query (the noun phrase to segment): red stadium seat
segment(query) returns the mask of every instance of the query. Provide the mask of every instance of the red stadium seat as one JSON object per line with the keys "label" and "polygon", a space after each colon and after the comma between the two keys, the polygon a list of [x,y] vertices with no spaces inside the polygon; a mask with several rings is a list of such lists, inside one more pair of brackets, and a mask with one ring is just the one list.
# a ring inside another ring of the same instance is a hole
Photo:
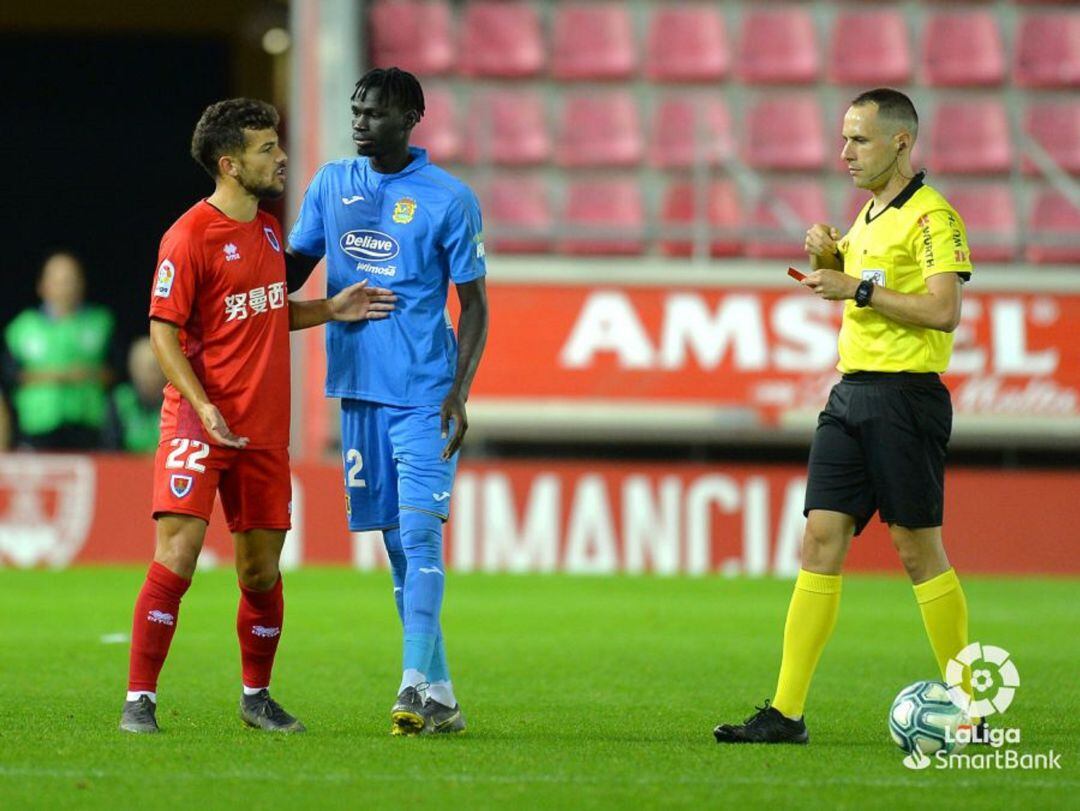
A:
{"label": "red stadium seat", "polygon": [[[1080,174],[1080,102],[1056,103],[1036,104],[1028,108],[1025,118],[1024,131],[1043,148],[1060,168],[1072,174]],[[1035,166],[1030,160],[1025,160],[1024,165],[1025,171],[1032,173],[1038,172]]]}
{"label": "red stadium seat", "polygon": [[898,85],[908,83],[912,69],[906,20],[903,12],[895,9],[881,9],[873,11],[840,11],[834,21],[830,44],[828,74],[830,81],[842,84],[865,86]]}
{"label": "red stadium seat", "polygon": [[421,122],[415,127],[411,140],[413,144],[426,149],[432,162],[452,162],[458,160],[462,153],[462,139],[457,124],[457,112],[458,108],[453,91],[447,88],[427,88],[424,94],[425,112]]}
{"label": "red stadium seat", "polygon": [[[742,215],[738,193],[734,183],[728,180],[713,182],[705,191],[707,197],[705,219],[709,254],[714,257],[727,257],[739,255],[742,251]],[[688,257],[692,255],[700,208],[694,183],[679,181],[670,184],[665,192],[661,216],[665,236],[660,245],[661,252],[668,256]]]}
{"label": "red stadium seat", "polygon": [[1027,228],[1028,245],[1026,255],[1029,261],[1042,264],[1063,263],[1080,263],[1080,210],[1056,191],[1044,190],[1037,197],[1033,205]]}
{"label": "red stadium seat", "polygon": [[713,81],[725,78],[730,64],[725,23],[719,10],[705,6],[661,7],[655,11],[650,21],[647,41],[646,74],[651,80],[677,82]]}
{"label": "red stadium seat", "polygon": [[557,244],[559,252],[572,255],[638,255],[644,252],[644,234],[645,212],[642,194],[636,179],[576,180],[569,187],[560,230],[562,235]]}
{"label": "red stadium seat", "polygon": [[942,191],[950,203],[960,215],[966,229],[973,262],[1001,262],[1013,260],[1017,252],[1018,224],[1014,195],[1009,184],[997,183],[987,184],[983,183],[948,187]]}
{"label": "red stadium seat", "polygon": [[824,189],[817,181],[804,180],[775,184],[754,206],[748,229],[749,241],[746,248],[747,256],[768,258],[805,258],[804,248],[805,232],[813,223],[829,223],[829,211]]}
{"label": "red stadium seat", "polygon": [[925,83],[935,86],[996,86],[1003,82],[1006,74],[1005,53],[995,11],[973,11],[936,13],[927,20],[923,34],[922,69]]}
{"label": "red stadium seat", "polygon": [[469,119],[467,143],[465,149],[465,160],[471,163],[492,163],[511,166],[533,165],[547,162],[551,155],[551,142],[548,132],[548,118],[544,96],[536,92],[524,91],[496,90],[474,96]]}
{"label": "red stadium seat", "polygon": [[620,2],[593,3],[557,4],[555,11],[552,50],[552,73],[555,78],[563,80],[588,79],[618,79],[630,77],[637,68],[637,57],[632,22],[627,8]]}
{"label": "red stadium seat", "polygon": [[721,163],[735,155],[735,139],[728,110],[721,96],[714,93],[704,93],[699,95],[681,95],[662,98],[655,108],[652,119],[652,135],[650,143],[650,162],[661,169],[693,166],[698,155],[708,164]]}
{"label": "red stadium seat", "polygon": [[775,84],[780,83],[810,83],[817,80],[819,72],[819,50],[813,20],[808,9],[792,6],[764,9],[752,9],[748,7],[742,23],[737,60],[737,72],[744,81],[751,83]]}
{"label": "red stadium seat", "polygon": [[1053,14],[1035,14],[1024,17],[1021,23],[1015,49],[1014,81],[1019,85],[1028,87],[1067,88],[1080,87],[1080,12],[1073,11]]}
{"label": "red stadium seat", "polygon": [[459,59],[459,71],[462,75],[513,78],[534,76],[544,69],[546,53],[539,17],[533,4],[526,2],[512,2],[508,0],[474,0],[465,6],[461,21],[462,28],[461,55]]}
{"label": "red stadium seat", "polygon": [[454,40],[452,32],[452,18],[449,5],[441,0],[378,0],[372,7],[370,13],[370,58],[372,67],[385,67],[396,66],[420,75],[443,74],[452,67],[454,59]]}
{"label": "red stadium seat", "polygon": [[552,247],[553,219],[548,188],[541,177],[530,175],[507,175],[494,179],[483,194],[483,208],[485,220],[486,242],[494,252],[511,253],[547,253]]}
{"label": "red stadium seat", "polygon": [[624,89],[600,93],[581,93],[569,95],[564,101],[556,150],[556,162],[563,167],[606,166],[632,166],[641,162],[644,151],[643,141],[637,106],[633,95]]}
{"label": "red stadium seat", "polygon": [[821,106],[813,94],[767,98],[754,104],[746,115],[746,126],[744,138],[744,158],[750,165],[757,168],[785,170],[816,170],[824,167],[826,152]]}
{"label": "red stadium seat", "polygon": [[996,100],[938,103],[931,125],[929,165],[931,169],[945,173],[976,174],[1008,173],[1012,164],[1012,147],[1007,113],[1002,103]]}

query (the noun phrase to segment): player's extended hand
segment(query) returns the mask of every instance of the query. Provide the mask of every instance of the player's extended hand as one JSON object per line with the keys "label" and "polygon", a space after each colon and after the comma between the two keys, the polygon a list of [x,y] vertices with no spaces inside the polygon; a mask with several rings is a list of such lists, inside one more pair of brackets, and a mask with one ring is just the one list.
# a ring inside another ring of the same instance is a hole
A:
{"label": "player's extended hand", "polygon": [[212,403],[206,403],[198,408],[198,414],[203,425],[208,434],[210,439],[218,444],[235,448],[245,448],[250,438],[237,436],[232,432],[218,409]]}
{"label": "player's extended hand", "polygon": [[459,450],[468,427],[465,402],[459,391],[453,389],[443,402],[440,410],[441,426],[441,436],[445,440],[449,433],[450,424],[452,420],[454,430],[449,442],[445,446],[441,455],[442,461],[447,461]]}
{"label": "player's extended hand", "polygon": [[391,290],[377,287],[367,288],[368,281],[364,280],[342,290],[329,300],[331,319],[335,321],[352,321],[385,319],[394,308],[397,297]]}
{"label": "player's extended hand", "polygon": [[836,228],[826,224],[814,224],[806,233],[804,249],[809,255],[824,257],[834,257],[837,251],[837,244],[841,236]]}
{"label": "player's extended hand", "polygon": [[801,283],[823,299],[833,301],[853,298],[859,283],[858,279],[839,271],[828,269],[820,269],[809,273]]}

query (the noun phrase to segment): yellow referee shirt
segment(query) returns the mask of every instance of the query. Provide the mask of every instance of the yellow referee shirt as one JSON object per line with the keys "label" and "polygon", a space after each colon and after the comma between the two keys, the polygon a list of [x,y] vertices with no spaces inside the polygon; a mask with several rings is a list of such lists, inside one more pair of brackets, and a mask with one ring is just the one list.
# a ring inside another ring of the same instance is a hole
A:
{"label": "yellow referee shirt", "polygon": [[[870,217],[871,201],[866,204],[839,245],[845,273],[903,293],[927,293],[926,278],[939,273],[960,273],[963,280],[969,279],[972,268],[965,227],[960,217],[939,192],[923,184],[921,172],[883,211]],[[875,311],[872,306],[858,309],[852,299],[845,303],[839,339],[839,370],[843,372],[867,371],[888,372],[944,372],[950,359],[953,343],[953,334],[899,323]]]}

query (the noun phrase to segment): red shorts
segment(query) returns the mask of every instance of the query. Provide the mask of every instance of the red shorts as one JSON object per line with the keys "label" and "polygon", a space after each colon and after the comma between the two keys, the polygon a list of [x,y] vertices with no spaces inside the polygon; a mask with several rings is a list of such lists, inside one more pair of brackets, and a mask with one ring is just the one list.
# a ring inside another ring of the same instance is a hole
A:
{"label": "red shorts", "polygon": [[216,492],[220,492],[222,504],[230,531],[243,532],[253,529],[291,529],[291,481],[288,449],[234,449],[181,438],[162,441],[157,451],[154,464],[153,518],[167,512],[196,516],[209,522]]}

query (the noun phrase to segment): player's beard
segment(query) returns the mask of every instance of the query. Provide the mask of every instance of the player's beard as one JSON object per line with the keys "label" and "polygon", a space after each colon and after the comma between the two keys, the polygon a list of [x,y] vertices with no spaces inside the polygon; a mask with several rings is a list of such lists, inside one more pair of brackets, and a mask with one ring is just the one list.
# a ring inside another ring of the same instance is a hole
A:
{"label": "player's beard", "polygon": [[284,192],[284,184],[280,187],[276,186],[276,176],[277,170],[275,167],[273,178],[270,182],[264,182],[257,178],[249,176],[243,169],[237,179],[240,186],[248,193],[260,200],[271,200],[280,198]]}

